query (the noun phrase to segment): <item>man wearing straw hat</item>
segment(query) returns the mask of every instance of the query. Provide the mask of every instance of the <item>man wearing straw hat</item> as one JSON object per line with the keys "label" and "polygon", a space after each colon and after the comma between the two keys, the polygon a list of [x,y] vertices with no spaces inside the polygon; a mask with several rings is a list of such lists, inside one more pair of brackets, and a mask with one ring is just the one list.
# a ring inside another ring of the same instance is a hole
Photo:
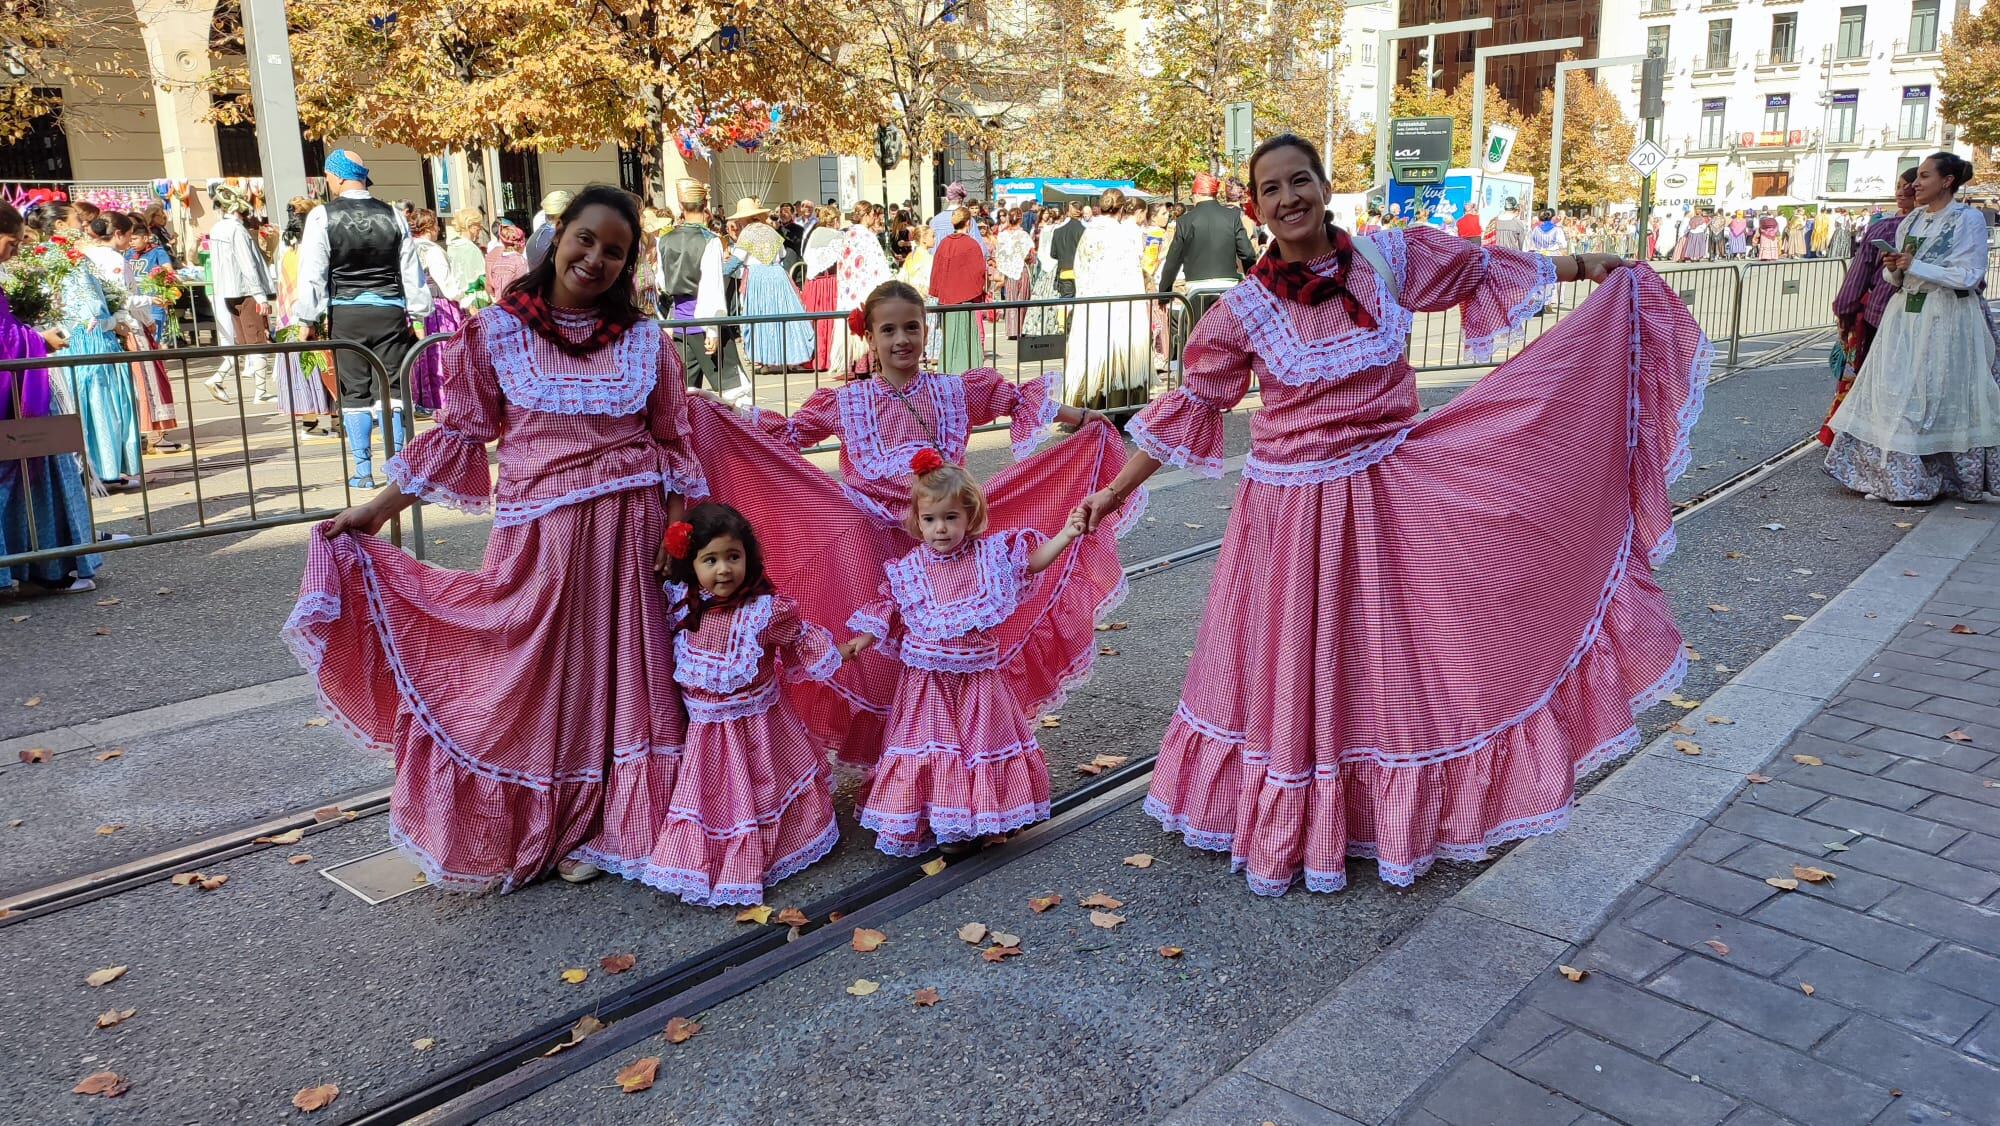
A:
{"label": "man wearing straw hat", "polygon": [[[727,314],[723,269],[722,241],[709,227],[709,192],[700,180],[682,179],[675,186],[681,221],[657,240],[657,282],[661,312],[670,321],[717,318]],[[728,329],[709,327],[672,329],[690,388],[709,386],[730,401],[748,403]]]}
{"label": "man wearing straw hat", "polygon": [[[372,351],[389,372],[399,448],[405,436],[399,371],[433,305],[409,228],[395,208],[369,194],[369,170],[350,149],[329,152],[324,167],[332,199],[307,215],[299,244],[299,289],[291,314],[301,324],[310,325],[325,315],[328,339],[355,342]],[[378,395],[375,377],[365,359],[346,350],[333,350],[344,426],[352,459],[351,488],[372,489],[372,439]]]}

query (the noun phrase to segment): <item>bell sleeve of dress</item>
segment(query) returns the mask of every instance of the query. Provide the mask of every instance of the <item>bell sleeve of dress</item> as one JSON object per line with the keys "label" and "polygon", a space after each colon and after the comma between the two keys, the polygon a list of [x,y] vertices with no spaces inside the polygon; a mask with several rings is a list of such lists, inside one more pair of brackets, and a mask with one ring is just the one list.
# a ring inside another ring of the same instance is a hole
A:
{"label": "bell sleeve of dress", "polygon": [[1224,448],[1223,412],[1234,407],[1247,394],[1252,375],[1249,337],[1228,300],[1217,302],[1198,324],[1183,353],[1183,386],[1144,408],[1126,428],[1137,448],[1163,463],[1185,468],[1202,477],[1217,478],[1222,475]]}
{"label": "bell sleeve of dress", "polygon": [[801,618],[796,602],[782,596],[773,598],[772,615],[763,640],[766,651],[775,650],[782,664],[784,678],[790,682],[829,680],[841,665],[840,654],[829,630]]}
{"label": "bell sleeve of dress", "polygon": [[1903,274],[1905,288],[1930,288],[1961,291],[1972,290],[1980,286],[1986,274],[1988,261],[1988,235],[1986,223],[1980,212],[1968,207],[1960,207],[1956,217],[1951,252],[1941,260],[1916,259]]}
{"label": "bell sleeve of dress", "polygon": [[485,445],[501,438],[505,402],[484,339],[481,319],[475,317],[439,347],[443,399],[435,415],[438,426],[418,435],[385,466],[386,475],[405,494],[463,512],[479,514],[491,511],[493,484]]}
{"label": "bell sleeve of dress", "polygon": [[1048,540],[1048,536],[1034,528],[1021,528],[1003,532],[1007,546],[1006,558],[1009,572],[1013,579],[1020,599],[1026,599],[1037,583],[1040,575],[1029,573],[1029,557]]}
{"label": "bell sleeve of dress", "polygon": [[701,465],[689,443],[690,424],[683,372],[677,350],[662,336],[658,352],[658,375],[648,402],[648,428],[659,450],[659,466],[663,492],[668,496],[679,495],[691,501],[706,498],[709,494],[708,482]]}
{"label": "bell sleeve of dress", "polygon": [[1047,373],[1019,384],[1010,381],[996,369],[987,367],[968,371],[963,375],[969,424],[974,427],[987,425],[1002,417],[1010,418],[1009,440],[1014,459],[1018,461],[1028,456],[1054,423],[1062,404],[1050,392],[1050,377]]}
{"label": "bell sleeve of dress", "polygon": [[1520,342],[1525,336],[1524,325],[1553,298],[1558,283],[1553,257],[1479,245],[1420,224],[1404,230],[1407,265],[1401,287],[1401,304],[1414,311],[1437,312],[1459,307],[1466,353],[1477,362],[1487,361],[1502,345]]}
{"label": "bell sleeve of dress", "polygon": [[802,450],[818,444],[840,430],[837,388],[823,387],[816,390],[789,416],[763,408],[756,409],[755,424],[758,429],[795,449]]}
{"label": "bell sleeve of dress", "polygon": [[876,638],[878,648],[891,657],[898,657],[900,640],[905,632],[904,624],[898,605],[893,597],[889,583],[885,580],[879,588],[877,599],[862,606],[853,612],[846,624],[848,629],[855,634],[865,634]]}

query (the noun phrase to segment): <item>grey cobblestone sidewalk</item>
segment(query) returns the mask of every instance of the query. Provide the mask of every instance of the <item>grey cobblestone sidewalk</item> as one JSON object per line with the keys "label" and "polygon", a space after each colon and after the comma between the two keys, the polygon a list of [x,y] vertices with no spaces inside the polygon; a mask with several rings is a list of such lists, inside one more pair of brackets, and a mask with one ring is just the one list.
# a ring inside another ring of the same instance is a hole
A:
{"label": "grey cobblestone sidewalk", "polygon": [[[2000,1125],[2000,537],[1992,537],[1960,564],[1916,617],[1771,759],[1691,842],[1616,907],[1609,922],[1561,959],[1588,974],[1574,983],[1552,969],[1542,974],[1457,1057],[1399,1121],[1415,1126],[1565,1126],[1611,1122],[1668,1126],[1728,1126],[1970,1123]],[[1765,881],[1792,878],[1794,865],[1830,870],[1834,877],[1784,890]]]}

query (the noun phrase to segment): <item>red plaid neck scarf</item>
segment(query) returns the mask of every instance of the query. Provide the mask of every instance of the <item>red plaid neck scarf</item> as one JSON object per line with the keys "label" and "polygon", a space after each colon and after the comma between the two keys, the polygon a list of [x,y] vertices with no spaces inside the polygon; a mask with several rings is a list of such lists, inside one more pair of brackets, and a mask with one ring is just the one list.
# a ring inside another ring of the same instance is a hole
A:
{"label": "red plaid neck scarf", "polygon": [[585,358],[610,347],[637,320],[618,321],[602,315],[590,335],[580,342],[570,340],[557,324],[546,300],[539,294],[516,291],[507,294],[500,302],[500,306],[520,319],[536,334],[566,355],[576,358]]}
{"label": "red plaid neck scarf", "polygon": [[1334,249],[1335,267],[1331,275],[1321,275],[1306,263],[1282,260],[1274,244],[1252,268],[1251,275],[1282,300],[1314,306],[1337,297],[1348,316],[1359,328],[1370,329],[1377,327],[1377,320],[1347,288],[1354,252],[1353,241],[1348,232],[1329,223],[1328,232]]}

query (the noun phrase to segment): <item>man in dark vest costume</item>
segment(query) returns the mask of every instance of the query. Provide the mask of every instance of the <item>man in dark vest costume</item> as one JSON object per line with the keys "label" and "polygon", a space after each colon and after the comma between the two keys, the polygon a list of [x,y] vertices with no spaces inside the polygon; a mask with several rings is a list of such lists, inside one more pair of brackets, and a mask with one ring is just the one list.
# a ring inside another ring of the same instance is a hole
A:
{"label": "man in dark vest costume", "polygon": [[[658,275],[656,280],[662,312],[669,321],[716,318],[727,315],[721,239],[708,227],[709,214],[708,188],[698,180],[684,179],[677,183],[676,193],[681,212],[680,223],[657,240]],[[671,330],[691,389],[706,385],[732,403],[747,404],[750,396],[742,381],[733,341],[734,331],[714,327]]]}
{"label": "man in dark vest costume", "polygon": [[[431,311],[432,300],[407,223],[394,207],[369,195],[369,170],[350,149],[329,153],[323,166],[332,198],[306,216],[300,241],[299,291],[291,311],[295,320],[309,326],[326,316],[326,339],[358,343],[379,358],[391,377],[397,448],[403,445],[406,433],[399,370]],[[380,402],[374,373],[362,356],[338,349],[333,351],[343,422],[352,461],[351,488],[377,488],[372,472],[372,438]]]}
{"label": "man in dark vest costume", "polygon": [[1216,201],[1220,185],[1215,177],[1203,174],[1195,176],[1193,192],[1196,202],[1179,219],[1161,267],[1159,286],[1162,291],[1173,289],[1178,279],[1184,279],[1191,316],[1190,329],[1222,293],[1235,284],[1255,262],[1257,256],[1246,229],[1241,211]]}
{"label": "man in dark vest costume", "polygon": [[1061,297],[1074,297],[1076,292],[1075,273],[1076,254],[1085,230],[1085,225],[1082,220],[1082,204],[1073,201],[1068,204],[1066,219],[1052,231],[1049,254],[1053,257],[1056,276],[1055,288]]}

